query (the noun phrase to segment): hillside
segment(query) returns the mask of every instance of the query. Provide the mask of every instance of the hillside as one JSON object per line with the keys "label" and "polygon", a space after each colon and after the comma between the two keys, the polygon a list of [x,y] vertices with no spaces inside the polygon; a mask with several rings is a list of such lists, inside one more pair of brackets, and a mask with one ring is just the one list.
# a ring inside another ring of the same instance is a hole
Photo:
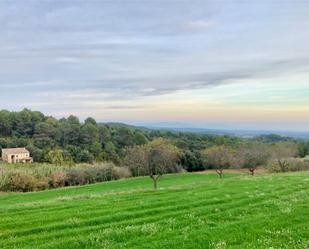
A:
{"label": "hillside", "polygon": [[215,174],[181,174],[164,176],[159,183],[159,191],[153,191],[149,177],[142,177],[126,180],[122,180],[79,187],[66,188],[55,190],[21,194],[0,194],[0,248],[153,248],[258,248],[308,248],[309,226],[309,172],[272,175],[262,175],[254,177],[246,175],[226,175],[224,180],[219,180]]}

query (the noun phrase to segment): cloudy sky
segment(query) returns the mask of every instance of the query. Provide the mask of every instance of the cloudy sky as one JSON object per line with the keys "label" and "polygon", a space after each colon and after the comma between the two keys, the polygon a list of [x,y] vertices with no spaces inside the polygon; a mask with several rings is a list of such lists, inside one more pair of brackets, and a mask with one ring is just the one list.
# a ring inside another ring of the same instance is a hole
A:
{"label": "cloudy sky", "polygon": [[59,117],[75,114],[81,118],[92,116],[101,121],[118,121],[139,124],[163,124],[213,128],[290,130],[309,131],[309,0],[260,0],[254,1],[228,0],[224,1],[146,0],[64,0],[34,0],[20,1],[0,0],[0,109],[19,110],[26,107]]}

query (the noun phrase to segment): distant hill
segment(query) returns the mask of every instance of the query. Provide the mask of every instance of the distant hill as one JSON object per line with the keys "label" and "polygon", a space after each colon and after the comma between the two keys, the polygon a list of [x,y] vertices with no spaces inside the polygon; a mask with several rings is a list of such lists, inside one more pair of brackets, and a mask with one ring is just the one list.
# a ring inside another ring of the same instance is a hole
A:
{"label": "distant hill", "polygon": [[199,133],[204,134],[225,135],[236,136],[244,138],[251,138],[263,136],[280,136],[281,138],[285,138],[285,140],[290,138],[299,139],[309,139],[309,132],[305,132],[283,131],[276,131],[254,130],[230,130],[218,129],[196,128],[192,128],[170,127],[165,127],[147,126],[147,128],[154,129],[169,131]]}

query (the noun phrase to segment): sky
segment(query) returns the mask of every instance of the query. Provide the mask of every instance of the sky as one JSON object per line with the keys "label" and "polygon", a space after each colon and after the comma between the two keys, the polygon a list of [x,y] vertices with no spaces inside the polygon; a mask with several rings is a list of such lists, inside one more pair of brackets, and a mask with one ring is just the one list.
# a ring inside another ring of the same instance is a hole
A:
{"label": "sky", "polygon": [[309,0],[258,0],[254,1],[228,0],[204,1],[166,0],[34,0],[20,1],[0,0],[0,109],[20,110],[26,107],[58,118],[74,114],[82,119],[91,116],[102,122],[110,121],[144,125],[235,129],[309,131]]}

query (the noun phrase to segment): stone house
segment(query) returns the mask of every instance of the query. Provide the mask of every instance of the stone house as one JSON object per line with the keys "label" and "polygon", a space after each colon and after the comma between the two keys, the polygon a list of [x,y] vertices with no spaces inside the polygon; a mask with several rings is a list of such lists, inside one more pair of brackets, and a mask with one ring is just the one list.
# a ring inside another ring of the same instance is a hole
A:
{"label": "stone house", "polygon": [[2,161],[9,163],[32,163],[34,158],[30,157],[30,152],[25,148],[5,148],[7,149],[2,149]]}

